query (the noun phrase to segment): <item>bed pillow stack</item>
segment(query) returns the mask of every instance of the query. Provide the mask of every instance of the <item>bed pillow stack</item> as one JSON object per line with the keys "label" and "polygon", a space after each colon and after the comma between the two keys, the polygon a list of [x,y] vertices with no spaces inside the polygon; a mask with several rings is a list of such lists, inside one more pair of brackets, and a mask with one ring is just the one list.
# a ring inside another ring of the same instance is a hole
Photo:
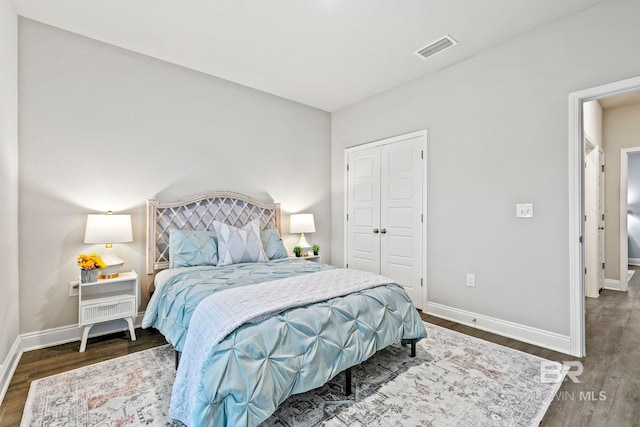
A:
{"label": "bed pillow stack", "polygon": [[272,259],[288,258],[288,255],[277,229],[259,230],[259,221],[255,220],[240,229],[217,221],[213,222],[214,231],[200,231],[171,229],[169,243],[169,268],[199,266],[224,266],[238,263],[266,261]]}

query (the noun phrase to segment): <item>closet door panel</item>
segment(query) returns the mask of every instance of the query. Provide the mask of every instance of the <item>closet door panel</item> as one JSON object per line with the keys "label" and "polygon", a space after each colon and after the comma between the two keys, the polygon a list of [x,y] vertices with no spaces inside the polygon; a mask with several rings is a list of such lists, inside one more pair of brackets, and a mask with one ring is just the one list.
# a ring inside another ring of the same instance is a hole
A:
{"label": "closet door panel", "polygon": [[390,277],[403,286],[417,308],[422,308],[422,290],[421,285],[422,263],[422,169],[422,138],[413,138],[380,147],[380,188],[380,222],[381,226],[380,245],[380,274]]}
{"label": "closet door panel", "polygon": [[375,233],[374,229],[379,229],[380,223],[380,148],[371,148],[348,154],[348,161],[349,166],[348,175],[348,197],[347,246],[348,250],[347,263],[352,268],[379,273],[380,269],[380,244],[379,233]]}

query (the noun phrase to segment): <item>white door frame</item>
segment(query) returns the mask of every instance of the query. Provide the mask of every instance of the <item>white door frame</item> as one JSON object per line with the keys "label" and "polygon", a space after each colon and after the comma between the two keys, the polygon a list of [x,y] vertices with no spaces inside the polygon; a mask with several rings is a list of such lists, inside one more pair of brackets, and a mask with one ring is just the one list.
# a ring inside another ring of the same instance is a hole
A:
{"label": "white door frame", "polygon": [[640,152],[640,147],[629,148],[621,149],[620,162],[620,248],[620,291],[628,291],[628,280],[626,279],[628,267],[628,223],[627,219],[628,203],[628,164],[629,154]]}
{"label": "white door frame", "polygon": [[[425,312],[428,300],[427,286],[428,288],[427,271],[427,198],[428,136],[428,129],[423,129],[417,131],[349,147],[345,149],[344,158],[344,171],[347,171],[348,157],[351,152],[368,148],[372,148],[412,138],[421,137],[423,144],[423,154],[424,158],[422,172],[423,177],[422,188],[423,194],[422,201],[423,205],[422,240],[422,275],[423,279],[422,296],[422,305]],[[344,221],[343,246],[343,267],[345,267],[347,262],[348,256],[347,240],[348,234],[347,225],[348,201],[348,174],[345,174],[343,191],[344,197],[344,208],[343,217]]]}
{"label": "white door frame", "polygon": [[[582,240],[584,233],[584,217],[583,194],[584,170],[583,128],[583,103],[589,101],[638,90],[640,89],[640,77],[632,78],[587,89],[569,94],[569,138],[568,142],[569,158],[568,178],[569,182],[569,255],[570,266],[569,270],[570,304],[570,349],[572,355],[579,357],[585,357],[585,344],[584,263],[584,250]],[[622,277],[626,277],[626,268]]]}

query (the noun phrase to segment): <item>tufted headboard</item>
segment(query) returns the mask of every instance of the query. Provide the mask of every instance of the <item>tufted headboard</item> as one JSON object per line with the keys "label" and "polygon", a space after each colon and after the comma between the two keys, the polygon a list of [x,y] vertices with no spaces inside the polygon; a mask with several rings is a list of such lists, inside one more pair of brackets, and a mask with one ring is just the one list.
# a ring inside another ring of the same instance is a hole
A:
{"label": "tufted headboard", "polygon": [[204,231],[211,230],[213,221],[217,220],[235,227],[241,227],[254,220],[259,218],[261,229],[276,228],[280,233],[280,203],[263,203],[243,194],[232,192],[212,192],[198,194],[190,197],[174,201],[161,201],[153,199],[147,201],[147,274],[154,274],[156,270],[167,268],[169,264],[169,237],[170,229],[195,230]]}

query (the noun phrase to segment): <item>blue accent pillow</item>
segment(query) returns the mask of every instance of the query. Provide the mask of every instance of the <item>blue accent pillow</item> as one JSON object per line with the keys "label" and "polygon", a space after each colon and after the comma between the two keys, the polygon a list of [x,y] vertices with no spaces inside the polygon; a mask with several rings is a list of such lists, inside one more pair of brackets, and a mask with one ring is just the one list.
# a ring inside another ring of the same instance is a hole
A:
{"label": "blue accent pillow", "polygon": [[269,259],[278,259],[287,258],[288,256],[286,249],[283,244],[282,238],[279,234],[277,229],[266,229],[261,231],[260,235],[264,250],[266,254]]}
{"label": "blue accent pillow", "polygon": [[216,236],[213,231],[198,231],[171,229],[169,241],[169,267],[172,268],[193,266],[210,265],[214,266],[218,264],[218,246]]}

